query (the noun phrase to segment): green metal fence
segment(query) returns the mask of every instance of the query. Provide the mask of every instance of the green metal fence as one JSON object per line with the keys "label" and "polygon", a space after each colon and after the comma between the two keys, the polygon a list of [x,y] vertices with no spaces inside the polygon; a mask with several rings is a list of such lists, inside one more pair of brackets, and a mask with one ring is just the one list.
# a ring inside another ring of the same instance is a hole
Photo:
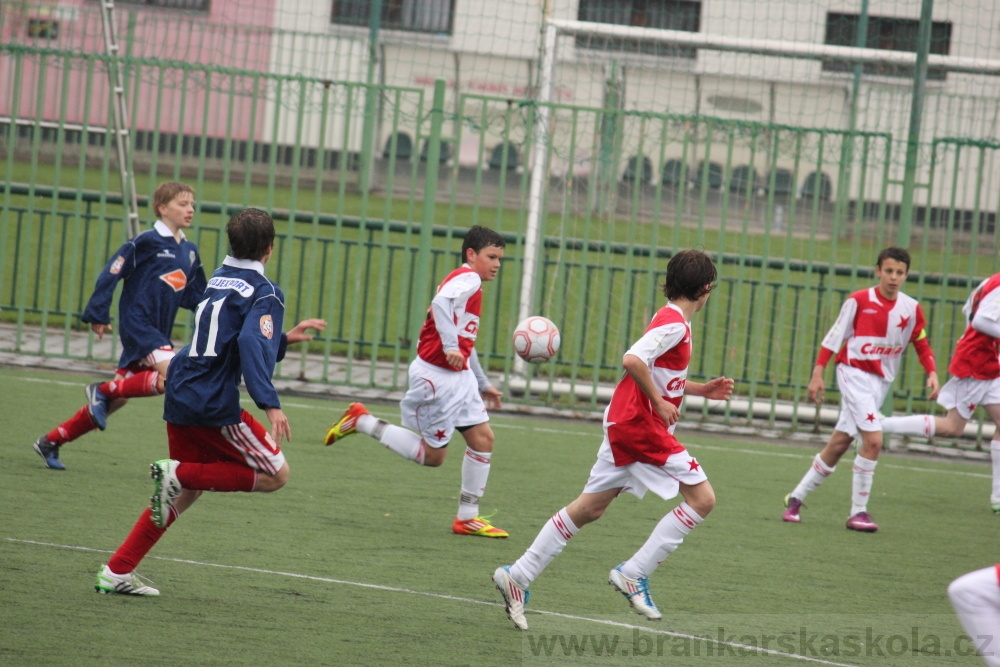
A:
{"label": "green metal fence", "polygon": [[[220,235],[231,211],[251,204],[270,209],[278,224],[278,247],[269,272],[286,291],[289,318],[324,316],[331,326],[312,349],[324,359],[323,382],[400,388],[415,336],[435,283],[459,263],[460,237],[472,223],[496,227],[509,241],[499,280],[487,286],[478,348],[484,363],[508,388],[514,379],[510,335],[517,314],[530,173],[543,167],[549,175],[542,204],[543,237],[535,310],[560,324],[564,347],[554,363],[531,368],[529,391],[558,406],[595,408],[602,400],[600,390],[619,378],[621,356],[664,300],[658,289],[668,257],[681,247],[701,247],[718,258],[721,287],[695,322],[696,349],[692,377],[733,376],[747,405],[726,415],[733,423],[775,422],[777,405],[791,405],[793,423],[813,420],[797,413],[820,340],[847,294],[872,283],[876,252],[896,239],[892,136],[553,104],[549,130],[537,136],[533,104],[467,94],[446,105],[442,84],[431,101],[419,90],[379,87],[154,61],[128,60],[131,100],[158,109],[151,128],[134,119],[136,184],[147,195],[165,178],[186,180],[198,191],[193,237],[210,271],[226,252]],[[80,83],[100,97],[102,57],[0,46],[0,57],[17,84],[14,116],[0,122],[3,189],[0,211],[0,318],[16,324],[14,345],[25,352],[53,354],[46,338],[70,338],[103,263],[125,238],[119,196],[111,191],[113,160],[103,129],[108,119],[78,114],[65,90]],[[964,324],[960,309],[971,287],[998,268],[992,165],[997,145],[942,138],[928,148],[926,202],[914,224],[914,262],[907,291],[923,302],[942,369]],[[894,390],[895,409],[926,409],[921,370],[910,354]],[[532,165],[528,157],[536,141],[548,142],[549,164]],[[45,332],[39,349],[24,349],[26,326]],[[376,123],[363,122],[369,94],[378,94]],[[175,337],[185,342],[190,321],[181,316]],[[374,359],[393,371],[376,375]],[[66,343],[57,354],[72,356]]]}

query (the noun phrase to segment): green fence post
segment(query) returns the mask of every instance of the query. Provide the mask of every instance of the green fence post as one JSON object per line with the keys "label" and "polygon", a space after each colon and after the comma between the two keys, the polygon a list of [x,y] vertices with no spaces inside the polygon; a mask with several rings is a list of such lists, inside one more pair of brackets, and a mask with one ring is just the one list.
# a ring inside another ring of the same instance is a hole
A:
{"label": "green fence post", "polygon": [[433,102],[430,114],[430,128],[425,175],[423,212],[421,221],[419,250],[417,256],[416,276],[414,297],[411,303],[411,349],[415,351],[420,328],[423,324],[427,298],[431,290],[431,244],[435,213],[437,187],[440,157],[446,86],[446,80],[438,77],[435,81]]}
{"label": "green fence post", "polygon": [[911,104],[901,208],[899,221],[898,242],[901,247],[908,247],[911,241],[913,210],[913,201],[919,155],[919,145],[923,108],[926,89],[927,61],[931,38],[932,24],[933,0],[922,0],[913,90]]}
{"label": "green fence post", "polygon": [[378,44],[383,0],[371,0],[369,9],[370,13],[369,33],[368,44],[369,49],[365,93],[365,108],[362,133],[361,157],[359,179],[359,189],[363,196],[367,195],[371,187],[372,165],[374,154],[374,139],[378,100],[380,92],[375,85],[375,78],[378,67]]}

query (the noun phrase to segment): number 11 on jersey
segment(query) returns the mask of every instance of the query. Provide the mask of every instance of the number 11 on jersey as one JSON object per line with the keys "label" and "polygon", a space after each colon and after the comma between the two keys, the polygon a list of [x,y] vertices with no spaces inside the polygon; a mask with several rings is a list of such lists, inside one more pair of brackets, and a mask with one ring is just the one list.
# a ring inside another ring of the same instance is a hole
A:
{"label": "number 11 on jersey", "polygon": [[[219,322],[219,314],[225,297],[211,303],[212,308],[209,325],[208,336],[205,350],[203,356],[208,357],[214,357],[218,355],[215,349],[218,334]],[[195,327],[193,335],[189,357],[198,357],[198,343],[203,313],[210,300],[206,299],[198,305],[195,315]]]}

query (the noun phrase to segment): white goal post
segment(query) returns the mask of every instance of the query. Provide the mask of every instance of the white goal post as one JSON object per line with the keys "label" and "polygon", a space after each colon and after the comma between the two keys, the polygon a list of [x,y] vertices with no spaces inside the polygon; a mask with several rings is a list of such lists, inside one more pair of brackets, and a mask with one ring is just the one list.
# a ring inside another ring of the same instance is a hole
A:
{"label": "white goal post", "polygon": [[[917,53],[778,40],[755,39],[663,29],[643,28],[572,20],[550,19],[544,25],[538,84],[530,183],[518,321],[537,313],[532,312],[540,252],[543,195],[547,180],[549,144],[545,139],[549,134],[557,44],[559,36],[594,36],[710,50],[814,60],[827,59],[859,64],[873,64],[897,66],[916,66]],[[927,58],[928,67],[945,71],[995,76],[1000,75],[1000,60],[948,56],[929,54]],[[525,365],[517,359],[516,370],[523,373]]]}

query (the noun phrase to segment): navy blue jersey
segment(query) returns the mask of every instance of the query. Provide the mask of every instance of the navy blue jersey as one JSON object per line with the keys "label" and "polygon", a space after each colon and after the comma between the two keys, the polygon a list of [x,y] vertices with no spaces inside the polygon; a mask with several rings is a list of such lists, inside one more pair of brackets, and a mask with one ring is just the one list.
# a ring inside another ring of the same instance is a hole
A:
{"label": "navy blue jersey", "polygon": [[228,256],[212,276],[197,308],[192,342],[178,353],[171,362],[166,382],[164,409],[164,419],[172,424],[216,427],[237,424],[241,421],[240,386],[242,377],[251,397],[259,408],[280,408],[280,401],[271,380],[275,364],[284,356],[286,341],[282,328],[284,311],[283,294],[279,287],[265,277],[263,265],[258,261],[236,259]]}
{"label": "navy blue jersey", "polygon": [[152,229],[143,232],[124,244],[111,258],[98,277],[94,291],[81,318],[85,323],[110,324],[110,309],[115,289],[119,280],[125,280],[119,304],[118,332],[123,345],[118,368],[125,368],[161,347],[172,346],[171,335],[178,309],[182,307],[193,310],[199,301],[207,283],[196,245],[183,237],[179,243],[163,221],[157,221]]}

